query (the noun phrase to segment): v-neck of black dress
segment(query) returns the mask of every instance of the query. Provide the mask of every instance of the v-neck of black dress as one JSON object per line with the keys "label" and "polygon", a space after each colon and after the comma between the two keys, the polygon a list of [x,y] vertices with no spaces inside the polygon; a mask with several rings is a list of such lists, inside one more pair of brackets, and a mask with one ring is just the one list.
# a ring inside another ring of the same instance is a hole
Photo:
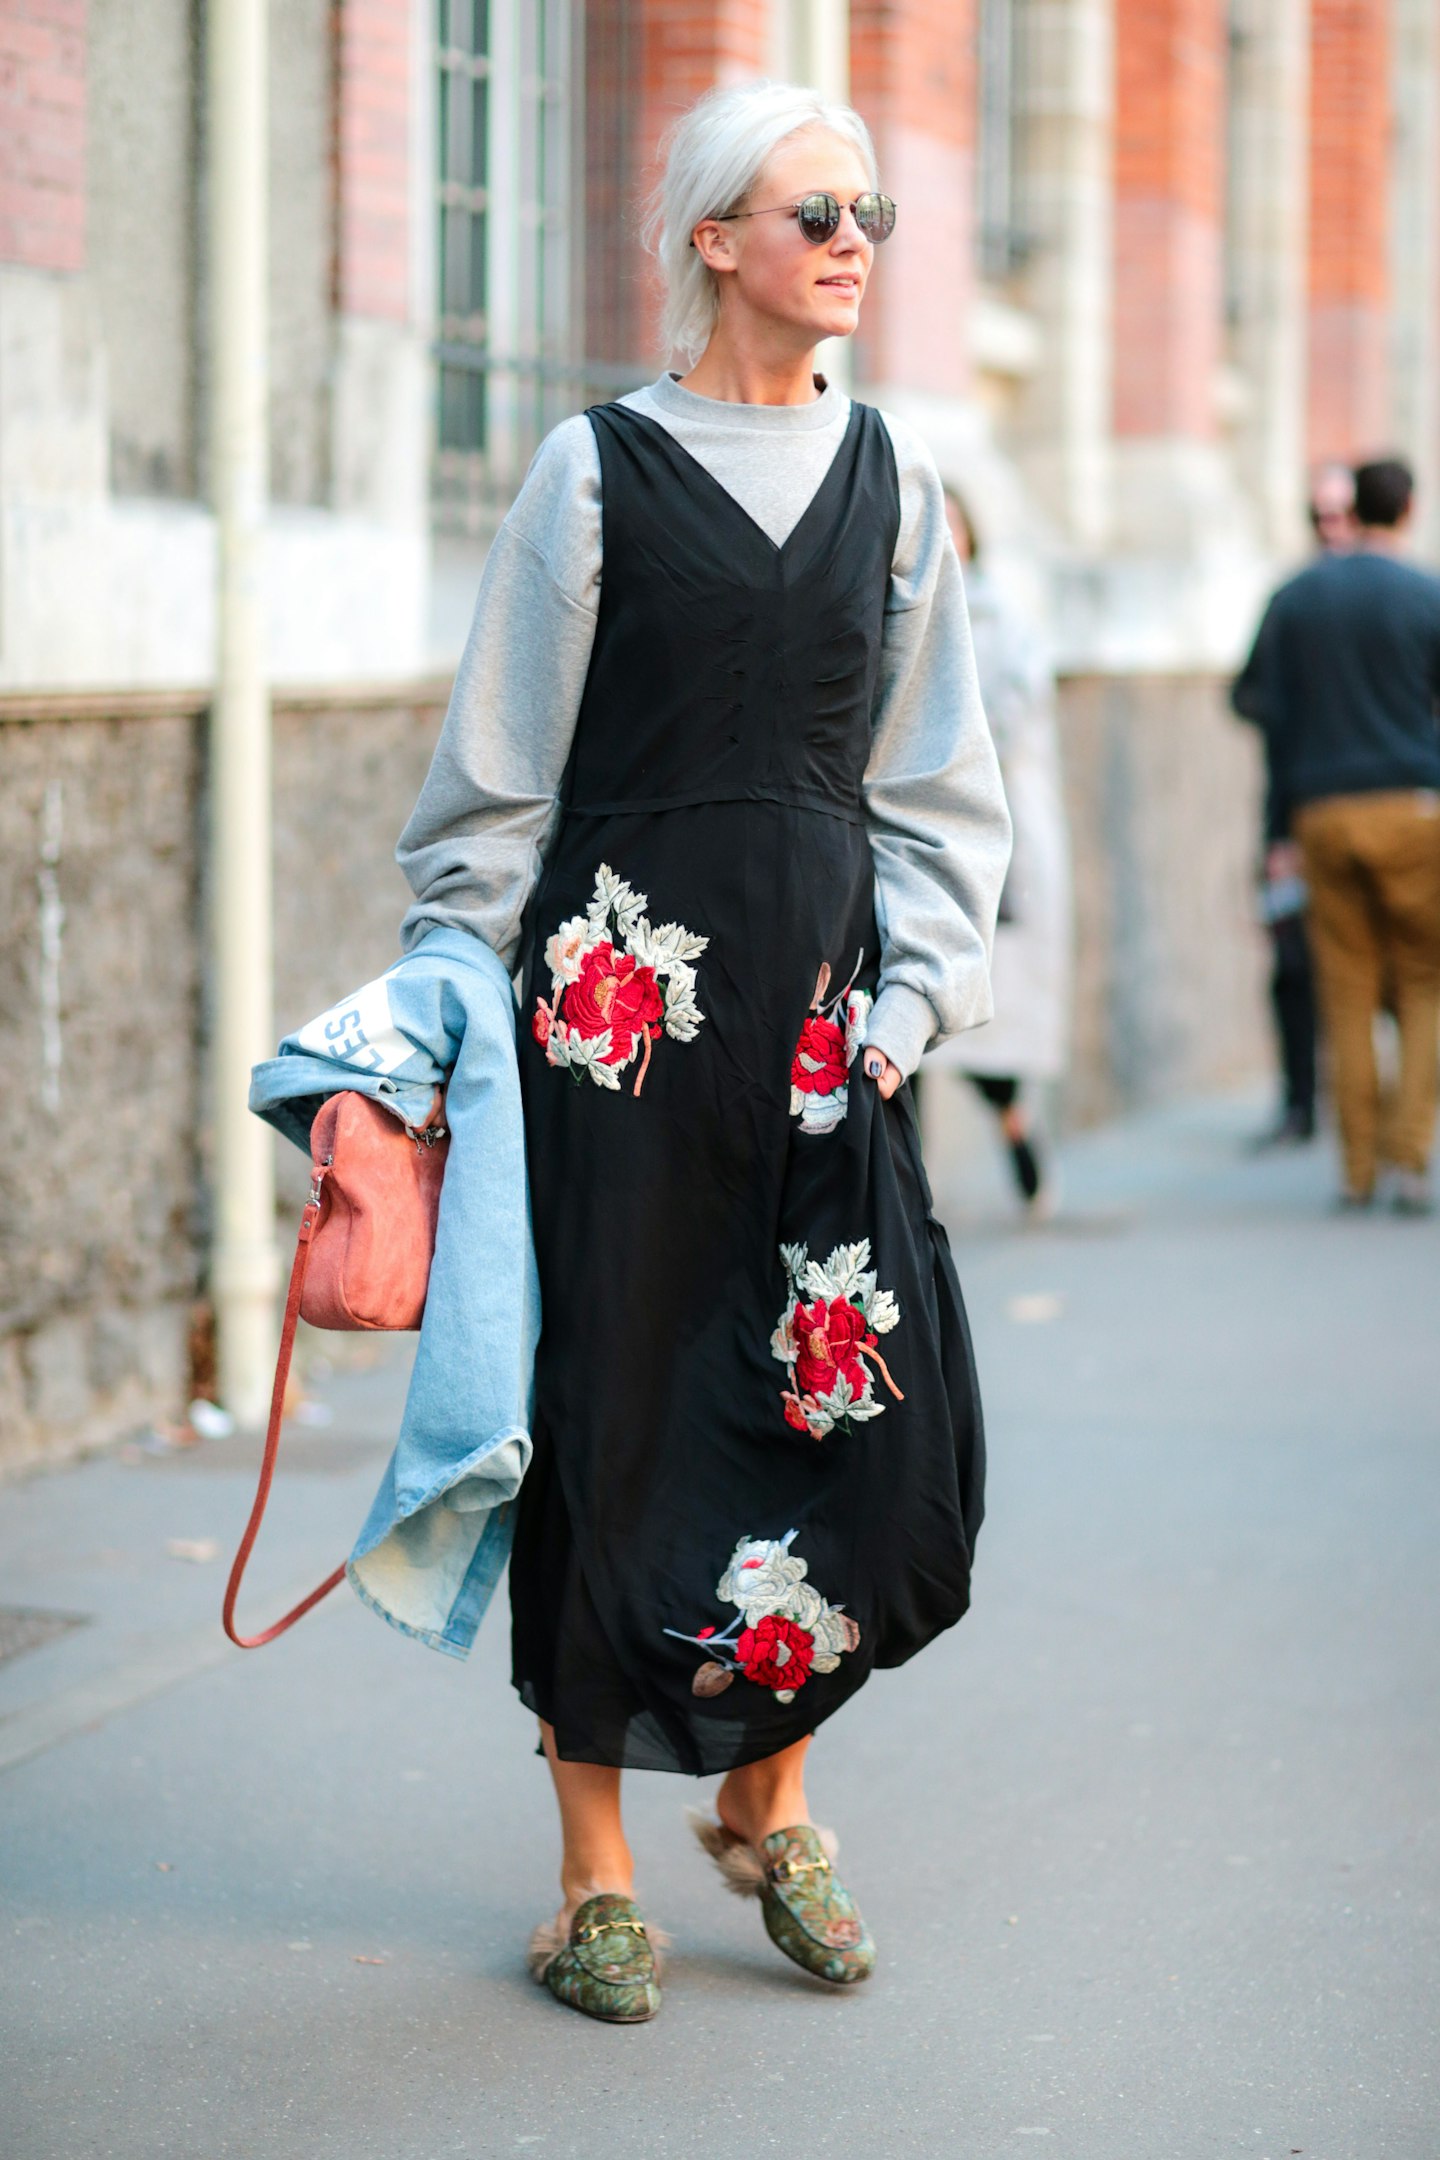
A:
{"label": "v-neck of black dress", "polygon": [[[862,408],[852,399],[845,426],[830,462],[802,512],[783,540],[777,542],[701,459],[660,421],[629,406],[617,406],[642,427],[653,432],[681,474],[682,484],[698,484],[710,491],[729,512],[733,513],[767,550],[782,558],[800,538],[811,517],[823,517],[828,489],[850,454],[852,439],[861,423]],[[777,450],[786,438],[777,438]]]}
{"label": "v-neck of black dress", "polygon": [[898,483],[888,434],[874,409],[853,401],[844,435],[810,501],[784,542],[777,545],[703,464],[657,422],[620,404],[591,409],[602,474],[602,566],[599,607],[588,673],[561,795],[568,813],[580,817],[739,799],[788,801],[859,823],[887,595],[899,517]]}

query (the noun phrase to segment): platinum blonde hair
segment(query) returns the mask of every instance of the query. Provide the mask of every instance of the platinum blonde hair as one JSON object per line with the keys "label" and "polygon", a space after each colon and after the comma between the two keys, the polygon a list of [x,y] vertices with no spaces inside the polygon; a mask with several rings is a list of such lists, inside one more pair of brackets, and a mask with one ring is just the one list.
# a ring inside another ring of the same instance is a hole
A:
{"label": "platinum blonde hair", "polygon": [[872,137],[858,113],[803,86],[765,80],[709,92],[674,124],[665,137],[665,170],[649,204],[644,230],[645,244],[657,258],[665,287],[662,333],[667,350],[695,361],[709,340],[719,316],[719,282],[690,243],[694,228],[707,217],[733,211],[743,206],[770,157],[783,141],[808,130],[827,130],[850,144],[864,161],[870,187],[878,188],[878,170]]}

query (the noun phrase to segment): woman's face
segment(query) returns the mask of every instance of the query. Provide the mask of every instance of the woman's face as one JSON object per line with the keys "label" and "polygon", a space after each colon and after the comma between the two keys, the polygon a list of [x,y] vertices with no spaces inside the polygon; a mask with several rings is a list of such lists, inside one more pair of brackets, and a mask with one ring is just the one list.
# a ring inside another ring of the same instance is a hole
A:
{"label": "woman's face", "polygon": [[[742,210],[778,212],[697,226],[695,240],[720,282],[722,308],[740,307],[776,330],[790,333],[794,343],[808,347],[827,337],[854,333],[874,251],[857,227],[849,204],[871,187],[868,173],[856,150],[842,138],[817,127],[785,140],[770,157]],[[844,206],[838,231],[828,243],[816,245],[806,241],[796,217],[785,210],[808,193],[828,191]]]}

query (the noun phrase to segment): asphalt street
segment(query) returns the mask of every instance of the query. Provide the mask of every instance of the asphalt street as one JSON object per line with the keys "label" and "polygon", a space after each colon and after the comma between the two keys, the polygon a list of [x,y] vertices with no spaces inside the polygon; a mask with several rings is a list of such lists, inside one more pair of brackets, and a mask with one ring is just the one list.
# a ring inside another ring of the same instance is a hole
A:
{"label": "asphalt street", "polygon": [[[673,1936],[663,2015],[647,2028],[603,2029],[559,2008],[524,1972],[527,1933],[554,1904],[555,1841],[531,1726],[509,1692],[503,1610],[463,1666],[396,1636],[342,1593],[277,1646],[247,1657],[223,1644],[216,1617],[226,1556],[245,1514],[254,1448],[233,1440],[166,1457],[132,1450],[0,1489],[0,1605],[18,1644],[29,1612],[75,1620],[0,1664],[0,2151],[7,2160],[435,2160],[534,2151],[541,2160],[736,2160],[752,2154],[953,2155],[959,2160],[1433,2160],[1440,2151],[1436,1819],[1440,1788],[1440,1225],[1331,1216],[1329,1148],[1253,1163],[1239,1146],[1255,1104],[1199,1104],[1090,1135],[1066,1150],[1064,1207],[1051,1227],[1017,1229],[996,1173],[964,1147],[935,1161],[978,1342],[991,1442],[990,1507],[968,1620],[900,1673],[880,1674],[816,1744],[812,1796],[881,1944],[877,1978],[853,1994],[829,1993],[785,1963],[691,1845],[681,1812],[708,1789],[636,1774],[629,1801],[646,1911]],[[328,1384],[333,1421],[295,1433],[247,1610],[263,1616],[334,1564],[360,1521],[382,1462],[400,1375],[385,1365]]]}

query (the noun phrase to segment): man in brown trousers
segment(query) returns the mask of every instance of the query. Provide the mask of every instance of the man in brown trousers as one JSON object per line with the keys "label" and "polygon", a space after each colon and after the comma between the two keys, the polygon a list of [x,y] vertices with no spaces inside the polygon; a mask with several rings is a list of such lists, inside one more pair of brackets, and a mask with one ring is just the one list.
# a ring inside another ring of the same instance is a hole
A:
{"label": "man in brown trousers", "polygon": [[1327,1035],[1344,1162],[1343,1206],[1367,1207],[1375,1196],[1382,1138],[1373,1024],[1384,1002],[1394,1006],[1400,1033],[1400,1082],[1383,1133],[1392,1203],[1403,1214],[1430,1212],[1429,1161],[1436,1109],[1440,987],[1440,580],[1400,560],[1412,506],[1413,479],[1401,460],[1387,459],[1360,466],[1355,474],[1356,547],[1348,553],[1322,557],[1279,590],[1266,611],[1246,673],[1254,682],[1273,778],[1300,849],[1310,893],[1309,926]]}

